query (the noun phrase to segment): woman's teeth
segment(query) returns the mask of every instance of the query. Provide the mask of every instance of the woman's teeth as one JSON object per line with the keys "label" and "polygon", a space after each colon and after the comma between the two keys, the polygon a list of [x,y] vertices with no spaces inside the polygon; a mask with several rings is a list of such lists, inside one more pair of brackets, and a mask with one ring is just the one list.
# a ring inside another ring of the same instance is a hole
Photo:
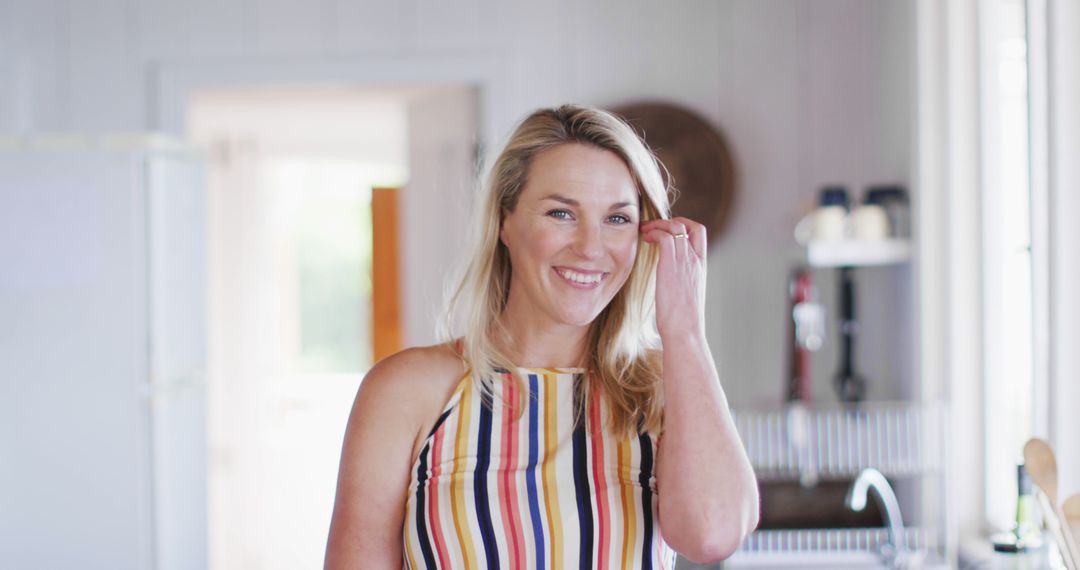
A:
{"label": "woman's teeth", "polygon": [[563,277],[574,282],[584,284],[589,284],[598,283],[602,278],[602,274],[583,274],[563,269],[557,269],[556,271]]}

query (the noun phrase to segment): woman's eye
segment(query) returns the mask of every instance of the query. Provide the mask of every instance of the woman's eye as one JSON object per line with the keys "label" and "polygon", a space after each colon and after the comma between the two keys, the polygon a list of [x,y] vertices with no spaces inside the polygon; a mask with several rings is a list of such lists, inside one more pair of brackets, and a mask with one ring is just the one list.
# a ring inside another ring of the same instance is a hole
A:
{"label": "woman's eye", "polygon": [[609,220],[617,224],[627,224],[631,223],[630,218],[624,215],[616,214],[608,217]]}
{"label": "woman's eye", "polygon": [[555,209],[557,210],[552,210],[547,213],[547,215],[558,219],[569,219],[571,216],[569,211],[560,209]]}

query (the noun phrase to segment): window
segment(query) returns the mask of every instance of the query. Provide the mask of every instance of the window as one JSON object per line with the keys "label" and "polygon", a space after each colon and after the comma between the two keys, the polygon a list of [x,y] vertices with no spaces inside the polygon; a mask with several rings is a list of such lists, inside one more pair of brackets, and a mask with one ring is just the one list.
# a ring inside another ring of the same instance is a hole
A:
{"label": "window", "polygon": [[1034,347],[1036,290],[1033,286],[1032,185],[1027,8],[1025,0],[989,0],[981,4],[982,32],[982,234],[984,326],[983,341],[985,391],[985,505],[987,522],[995,529],[1010,528],[1015,516],[1016,464],[1022,461],[1022,444],[1036,433],[1035,417],[1037,385]]}

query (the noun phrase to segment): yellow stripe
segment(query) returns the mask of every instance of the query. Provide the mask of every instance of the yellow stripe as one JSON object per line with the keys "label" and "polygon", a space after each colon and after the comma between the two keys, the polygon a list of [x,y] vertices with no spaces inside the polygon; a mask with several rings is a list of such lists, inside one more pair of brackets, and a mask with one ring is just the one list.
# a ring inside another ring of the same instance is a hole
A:
{"label": "yellow stripe", "polygon": [[464,459],[467,455],[467,447],[469,431],[469,421],[471,417],[472,393],[472,379],[467,375],[459,385],[459,390],[463,390],[459,403],[460,408],[458,416],[459,420],[456,434],[454,464],[450,482],[451,488],[451,499],[455,530],[462,552],[465,568],[473,568],[472,560],[476,560],[473,542],[465,512],[464,485],[463,475]]}
{"label": "yellow stripe", "polygon": [[637,512],[633,498],[633,492],[632,475],[630,461],[631,455],[630,440],[627,436],[618,445],[617,463],[620,477],[622,514],[623,518],[623,537],[622,566],[623,570],[627,570],[632,567],[634,551],[635,552]]}
{"label": "yellow stripe", "polygon": [[544,374],[545,407],[545,420],[544,443],[545,451],[542,464],[543,476],[543,488],[545,499],[545,506],[550,538],[550,557],[548,563],[554,569],[562,566],[563,559],[562,552],[562,531],[554,463],[558,436],[557,429],[558,422],[557,409],[557,379],[549,374]]}
{"label": "yellow stripe", "polygon": [[[417,567],[413,554],[414,547],[412,539],[411,524],[415,519],[407,516],[404,526],[405,541],[404,539],[405,549],[405,553],[408,560],[408,569],[418,568]],[[415,512],[415,503],[411,492],[407,500],[408,505],[405,512]],[[417,517],[425,515],[422,513],[415,513]]]}

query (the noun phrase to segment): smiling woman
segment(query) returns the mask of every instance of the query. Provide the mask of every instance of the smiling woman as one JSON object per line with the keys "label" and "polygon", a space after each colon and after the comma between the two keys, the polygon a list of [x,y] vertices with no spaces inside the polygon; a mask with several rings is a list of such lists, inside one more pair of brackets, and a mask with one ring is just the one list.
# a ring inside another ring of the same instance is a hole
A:
{"label": "smiling woman", "polygon": [[729,556],[757,523],[756,482],[731,418],[704,333],[705,227],[685,218],[669,218],[668,192],[655,157],[624,122],[599,109],[567,105],[533,112],[515,131],[495,164],[480,210],[473,256],[446,314],[461,329],[442,345],[410,349],[381,360],[362,382],[347,429],[326,559],[327,568],[495,568],[510,567],[673,568],[674,550],[695,561],[715,561]]}

